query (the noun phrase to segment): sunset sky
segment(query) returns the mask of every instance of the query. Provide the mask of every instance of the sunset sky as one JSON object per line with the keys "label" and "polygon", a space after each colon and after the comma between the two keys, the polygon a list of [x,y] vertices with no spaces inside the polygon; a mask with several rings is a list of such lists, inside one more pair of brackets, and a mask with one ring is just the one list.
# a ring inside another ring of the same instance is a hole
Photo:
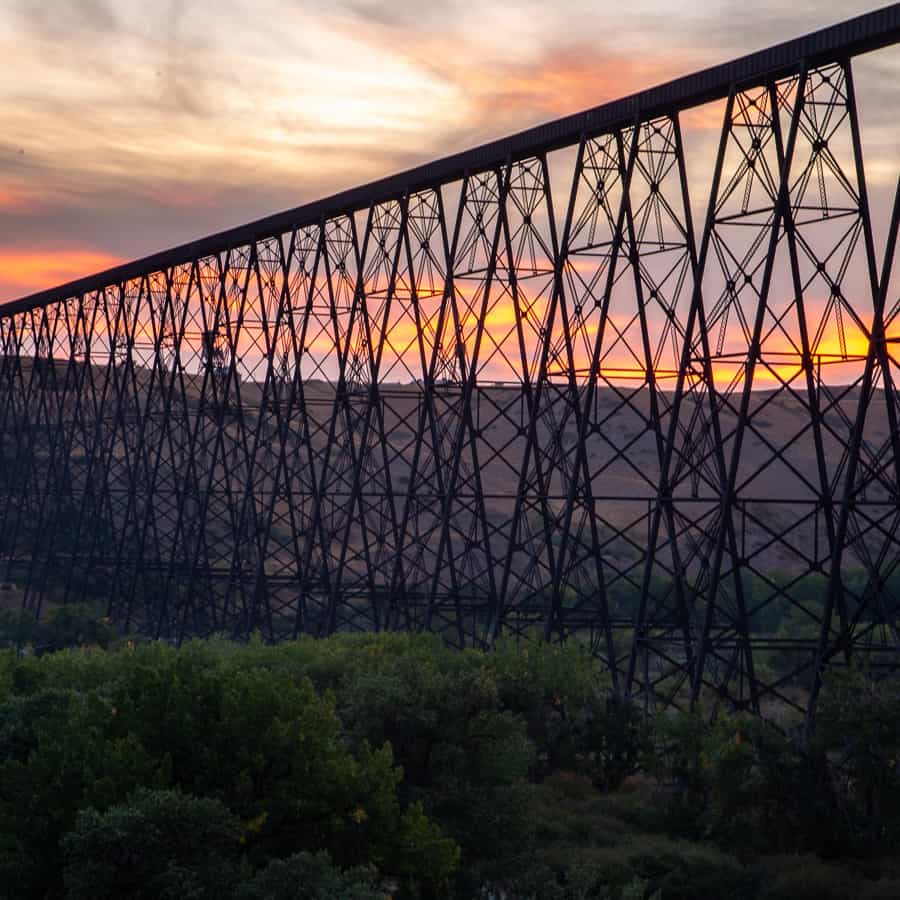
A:
{"label": "sunset sky", "polygon": [[[855,0],[763,0],[754,4],[725,0],[688,4],[666,0],[632,0],[628,3],[425,0],[384,4],[359,0],[278,0],[140,3],[124,0],[0,0],[0,122],[0,301],[9,299],[339,190],[628,93],[864,12],[874,4]],[[900,54],[897,47],[861,59],[856,63],[867,167],[872,184],[895,184],[900,154],[900,131],[891,97],[900,78]],[[700,161],[716,137],[717,119],[698,112],[684,121]],[[886,204],[876,205],[876,220],[884,221]]]}

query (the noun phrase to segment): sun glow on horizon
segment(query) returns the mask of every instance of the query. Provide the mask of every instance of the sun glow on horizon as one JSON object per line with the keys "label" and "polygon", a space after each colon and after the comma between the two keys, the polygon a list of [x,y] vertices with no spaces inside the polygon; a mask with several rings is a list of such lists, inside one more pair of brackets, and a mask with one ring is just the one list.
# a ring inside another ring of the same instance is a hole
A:
{"label": "sun glow on horizon", "polygon": [[87,248],[71,249],[59,249],[44,251],[33,249],[0,249],[0,296],[8,295],[9,300],[46,289],[120,265],[125,260],[103,252]]}

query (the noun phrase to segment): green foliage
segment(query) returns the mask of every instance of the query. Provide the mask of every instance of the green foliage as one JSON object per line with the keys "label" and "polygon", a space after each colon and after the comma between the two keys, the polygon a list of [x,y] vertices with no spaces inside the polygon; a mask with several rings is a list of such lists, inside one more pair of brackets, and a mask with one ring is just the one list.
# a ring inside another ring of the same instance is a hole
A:
{"label": "green foliage", "polygon": [[384,900],[386,894],[374,884],[373,873],[367,869],[360,869],[343,872],[333,865],[327,853],[312,854],[307,852],[302,852],[283,859],[275,859],[251,879],[238,886],[234,900]]}
{"label": "green foliage", "polygon": [[141,900],[213,900],[224,895],[232,886],[236,873],[228,858],[237,846],[241,836],[240,821],[219,800],[193,797],[176,791],[140,789],[123,803],[112,806],[102,813],[91,807],[79,813],[73,829],[62,840],[65,863],[65,896],[71,900],[125,896]]}
{"label": "green foliage", "polygon": [[[381,634],[336,637],[326,642],[303,641],[273,648],[268,663],[310,678],[319,689],[332,692],[344,730],[354,745],[390,746],[403,773],[400,796],[408,802],[420,801],[428,815],[437,820],[463,849],[463,869],[472,872],[476,859],[503,859],[526,839],[532,827],[523,811],[523,788],[532,766],[534,750],[521,717],[504,706],[490,656],[476,652],[454,653],[433,636]],[[258,646],[249,653],[269,657],[270,650]]]}
{"label": "green foliage", "polygon": [[445,836],[438,825],[429,819],[420,803],[414,803],[403,814],[399,838],[397,842],[398,851],[393,858],[391,870],[400,877],[410,894],[416,893],[416,885],[421,884],[435,892],[443,892],[449,886],[451,878],[459,868],[461,852],[459,846],[451,839]]}
{"label": "green foliage", "polygon": [[766,859],[760,867],[760,900],[855,900],[861,896],[860,889],[862,885],[858,876],[842,867],[825,863],[812,855],[786,855]]}
{"label": "green foliage", "polygon": [[73,825],[79,810],[89,807],[104,808],[140,786],[163,786],[168,779],[166,758],[155,758],[134,736],[119,729],[115,707],[106,697],[53,686],[25,696],[9,696],[0,708],[0,833],[14,837],[0,849],[0,879],[25,896],[59,887],[61,872],[60,839]]}
{"label": "green foliage", "polygon": [[704,748],[710,788],[709,832],[718,841],[731,846],[744,846],[744,852],[780,852],[812,849],[827,852],[836,848],[842,840],[841,822],[830,784],[827,762],[821,755],[790,739],[758,719],[745,717],[722,717],[709,731]]}
{"label": "green foliage", "polygon": [[503,704],[526,722],[528,736],[537,752],[533,774],[542,777],[552,772],[568,769],[588,774],[599,788],[613,789],[619,786],[624,778],[636,771],[646,746],[647,735],[640,714],[632,705],[618,701],[611,692],[608,676],[583,648],[574,643],[560,645],[538,641],[522,646],[507,640],[500,641],[487,659],[495,675]]}
{"label": "green foliage", "polygon": [[820,700],[817,723],[817,745],[838,761],[836,773],[842,787],[843,811],[852,828],[854,838],[864,846],[885,843],[896,845],[900,840],[900,685],[896,679],[876,679],[858,668],[842,672],[832,672],[827,679]]}
{"label": "green foliage", "polygon": [[635,839],[616,848],[615,853],[609,852],[609,879],[612,884],[620,883],[623,891],[638,878],[647,885],[646,895],[656,891],[666,900],[703,900],[713,896],[721,900],[742,900],[753,896],[753,879],[735,858],[709,846],[681,841],[648,837]]}
{"label": "green foliage", "polygon": [[34,644],[40,647],[42,652],[51,652],[57,650],[85,645],[106,648],[113,641],[115,633],[108,620],[100,615],[97,610],[85,605],[69,604],[55,608],[46,619],[39,624],[37,632],[32,639]]}
{"label": "green foliage", "polygon": [[562,845],[547,849],[509,875],[502,885],[512,896],[577,900],[584,898],[623,900],[635,897],[680,900],[751,900],[755,893],[755,876],[734,857],[710,846],[649,835],[632,834],[616,845],[608,847],[582,846],[577,849]]}
{"label": "green foliage", "polygon": [[112,654],[68,652],[13,662],[4,672],[9,689],[0,706],[0,869],[15,896],[58,895],[61,889],[61,845],[82,811],[92,807],[98,816],[121,804],[139,787],[170,789],[219,802],[243,825],[241,851],[252,866],[300,851],[328,851],[340,865],[373,864],[412,883],[436,887],[451,878],[458,861],[458,849],[417,806],[405,808],[397,792],[402,775],[388,743],[374,747],[364,740],[349,741],[336,712],[334,696],[318,692],[309,680],[286,669],[255,665],[258,648],[245,651],[209,643],[195,643],[177,651],[160,644]]}
{"label": "green foliage", "polygon": [[41,627],[39,622],[32,613],[19,610],[0,609],[0,647],[14,648],[39,643]]}
{"label": "green foliage", "polygon": [[[503,640],[494,652],[451,652],[433,635],[368,634],[280,644],[196,642],[177,649],[161,644],[96,646],[29,656],[0,652],[0,898],[107,896],[221,898],[236,900],[273,897],[421,900],[499,896],[548,900],[685,900],[710,897],[756,900],[811,896],[874,900],[891,896],[898,882],[900,702],[896,680],[876,681],[859,671],[829,678],[822,693],[819,729],[811,744],[744,716],[666,713],[649,725],[633,705],[615,700],[607,677],[580,647]],[[57,621],[61,643],[85,637],[76,617]]]}
{"label": "green foliage", "polygon": [[650,761],[655,775],[671,787],[665,808],[665,827],[672,831],[736,848],[743,854],[811,850],[833,852],[843,839],[842,822],[831,786],[828,762],[821,753],[787,737],[754,716],[723,716],[710,725],[699,715],[662,716],[656,726],[661,745]]}
{"label": "green foliage", "polygon": [[115,632],[108,620],[96,609],[88,605],[70,604],[56,607],[42,620],[37,620],[32,613],[19,610],[0,610],[0,647],[17,648],[31,646],[41,653],[51,652],[71,647],[90,646],[108,647],[115,639]]}

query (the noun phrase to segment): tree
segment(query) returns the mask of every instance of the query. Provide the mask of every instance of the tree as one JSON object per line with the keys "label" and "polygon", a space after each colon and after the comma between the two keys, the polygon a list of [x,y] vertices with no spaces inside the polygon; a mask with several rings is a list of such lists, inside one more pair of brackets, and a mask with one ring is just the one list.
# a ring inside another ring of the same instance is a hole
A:
{"label": "tree", "polygon": [[816,745],[829,755],[833,762],[836,780],[842,790],[845,814],[862,846],[869,847],[900,841],[900,679],[896,676],[878,679],[862,669],[854,668],[844,671],[833,671],[828,674],[821,694],[816,721]]}
{"label": "tree", "polygon": [[217,799],[193,797],[174,790],[151,790],[139,789],[123,803],[115,805],[102,812],[92,808],[80,811],[73,829],[63,840],[65,864],[65,895],[70,900],[92,900],[96,897],[127,897],[143,900],[217,900],[230,892],[237,873],[231,857],[242,835],[239,820]]}
{"label": "tree", "polygon": [[335,866],[326,852],[315,854],[302,852],[283,859],[274,860],[253,877],[238,887],[235,893],[235,900],[385,900],[386,893],[376,886],[373,871],[364,868],[342,871]]}
{"label": "tree", "polygon": [[90,806],[102,809],[122,800],[139,786],[162,786],[167,780],[166,759],[153,759],[132,735],[124,734],[117,728],[116,709],[109,701],[92,692],[42,687],[31,695],[8,697],[0,707],[0,833],[7,837],[6,846],[0,845],[0,880],[15,897],[42,896],[59,892],[62,871],[60,842],[64,834],[72,828],[79,811]]}

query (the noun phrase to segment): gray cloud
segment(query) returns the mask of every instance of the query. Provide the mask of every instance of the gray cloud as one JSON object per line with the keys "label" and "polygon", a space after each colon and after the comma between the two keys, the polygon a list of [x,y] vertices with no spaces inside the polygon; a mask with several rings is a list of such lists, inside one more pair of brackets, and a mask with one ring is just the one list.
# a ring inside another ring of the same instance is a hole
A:
{"label": "gray cloud", "polygon": [[90,32],[99,35],[114,35],[120,30],[120,22],[111,4],[102,0],[52,0],[52,2],[34,2],[34,0],[15,0],[13,7],[21,23],[35,35],[46,38],[70,38],[75,34]]}

